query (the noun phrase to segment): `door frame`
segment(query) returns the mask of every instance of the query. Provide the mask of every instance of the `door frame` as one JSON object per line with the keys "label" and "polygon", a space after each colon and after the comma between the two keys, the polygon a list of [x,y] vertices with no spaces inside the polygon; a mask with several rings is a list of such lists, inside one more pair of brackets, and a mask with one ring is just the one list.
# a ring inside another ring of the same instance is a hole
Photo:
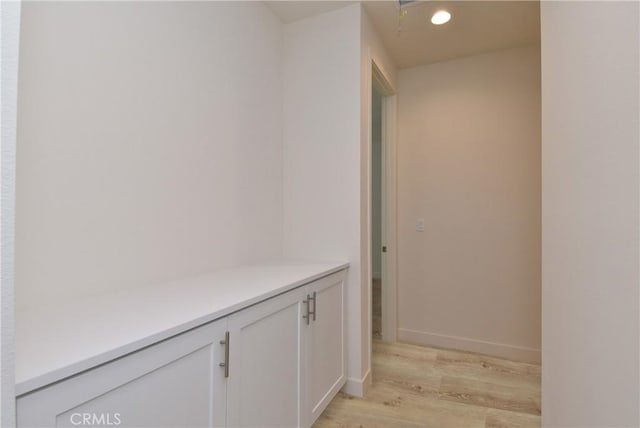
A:
{"label": "door frame", "polygon": [[[397,122],[397,96],[394,88],[386,78],[373,58],[371,62],[372,72],[372,85],[382,94],[381,169],[381,198],[382,202],[381,219],[381,244],[387,248],[387,253],[382,253],[381,270],[382,340],[386,342],[395,342],[397,338],[397,198],[396,194],[397,182],[396,160]],[[368,295],[372,296],[372,260],[370,260],[368,278],[370,291]],[[370,297],[369,333],[372,337],[372,314]],[[370,101],[369,110],[369,128],[371,131],[372,117],[372,110]],[[368,209],[371,220],[371,206],[372,196],[370,191]],[[372,230],[369,226],[369,242],[372,243]],[[370,130],[369,135],[369,148],[372,144],[372,134]],[[370,156],[368,169],[372,170],[372,156]],[[371,174],[369,174],[369,188],[371,189]],[[369,257],[373,255],[370,250]]]}

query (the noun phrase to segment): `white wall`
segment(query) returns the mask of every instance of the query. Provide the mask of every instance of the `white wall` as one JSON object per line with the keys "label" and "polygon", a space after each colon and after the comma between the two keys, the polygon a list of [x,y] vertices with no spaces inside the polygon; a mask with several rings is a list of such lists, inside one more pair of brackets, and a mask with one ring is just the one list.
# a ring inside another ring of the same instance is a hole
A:
{"label": "white wall", "polygon": [[371,91],[371,61],[373,57],[390,81],[395,83],[395,69],[359,3],[285,25],[284,74],[284,255],[292,257],[335,259],[346,259],[351,263],[348,276],[347,303],[348,377],[346,391],[355,395],[362,395],[370,381],[370,282],[370,234]]}
{"label": "white wall", "polygon": [[[401,70],[398,77],[399,139],[398,144],[399,338],[415,342],[457,348],[539,362],[541,337],[540,304],[540,51],[537,45],[506,50]],[[425,220],[425,232],[415,231],[418,218]]]}
{"label": "white wall", "polygon": [[361,269],[360,224],[360,65],[359,61],[360,39],[360,5],[354,5],[284,25],[284,254],[289,257],[347,260],[351,263],[348,276],[347,296],[348,390],[356,393],[363,374],[362,347]]}
{"label": "white wall", "polygon": [[33,305],[66,297],[154,283],[281,255],[282,203],[282,23],[260,2],[24,2],[19,81],[17,187],[17,284],[19,305]]}
{"label": "white wall", "polygon": [[639,2],[541,2],[542,35],[542,169],[543,211],[542,234],[543,334],[542,411],[543,425],[549,427],[636,427],[640,425],[639,410],[639,275],[640,109],[639,104],[640,6]]}
{"label": "white wall", "polygon": [[15,175],[16,129],[18,75],[18,57],[21,2],[0,2],[1,27],[1,98],[2,110],[1,114],[0,183],[0,348],[0,426],[10,427],[15,425],[15,391],[14,387],[15,371],[15,336],[14,332],[15,280],[14,226],[15,218]]}

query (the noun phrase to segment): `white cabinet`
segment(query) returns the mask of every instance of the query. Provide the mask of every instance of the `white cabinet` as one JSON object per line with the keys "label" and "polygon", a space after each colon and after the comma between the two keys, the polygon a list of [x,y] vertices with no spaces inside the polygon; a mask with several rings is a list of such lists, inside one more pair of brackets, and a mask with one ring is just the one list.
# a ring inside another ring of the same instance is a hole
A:
{"label": "white cabinet", "polygon": [[18,398],[17,403],[17,426],[22,427],[122,426],[129,427],[200,427],[225,425],[226,399],[224,371],[218,364],[223,360],[224,348],[219,342],[224,338],[227,320],[223,319],[205,325],[93,369]]}
{"label": "white cabinet", "polygon": [[344,302],[345,294],[343,277],[339,275],[331,275],[310,284],[306,290],[310,298],[310,311],[309,324],[305,331],[305,354],[306,414],[308,418],[306,425],[311,426],[346,382],[346,366],[344,312]]}
{"label": "white cabinet", "polygon": [[227,387],[227,424],[232,427],[280,427],[311,426],[344,384],[346,361],[344,335],[344,273],[337,273],[315,281],[306,286],[237,313],[229,317],[230,348],[230,369]]}
{"label": "white cabinet", "polygon": [[303,290],[298,289],[239,312],[229,317],[230,348],[230,369],[227,386],[228,408],[228,427],[293,427],[301,425],[301,398],[299,393],[301,386],[303,341],[302,340]]}
{"label": "white cabinet", "polygon": [[19,397],[17,401],[17,422],[19,427],[46,426],[70,427],[79,425],[137,427],[280,427],[311,426],[345,382],[344,301],[344,271],[340,271],[239,310],[225,317],[193,329]]}

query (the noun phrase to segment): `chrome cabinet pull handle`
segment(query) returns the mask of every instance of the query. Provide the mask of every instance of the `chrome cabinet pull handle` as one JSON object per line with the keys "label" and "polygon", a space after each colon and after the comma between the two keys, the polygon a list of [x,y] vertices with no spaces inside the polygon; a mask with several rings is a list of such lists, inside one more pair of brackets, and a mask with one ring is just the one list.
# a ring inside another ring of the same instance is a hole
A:
{"label": "chrome cabinet pull handle", "polygon": [[230,339],[230,334],[227,330],[227,332],[225,332],[225,339],[220,341],[220,344],[225,346],[224,357],[224,362],[219,363],[219,366],[224,368],[225,378],[229,378],[229,361]]}
{"label": "chrome cabinet pull handle", "polygon": [[306,320],[306,325],[309,325],[310,321],[310,310],[309,306],[310,302],[310,298],[308,294],[307,297],[303,302],[306,306],[306,314],[301,317]]}
{"label": "chrome cabinet pull handle", "polygon": [[313,301],[313,310],[311,313],[313,316],[313,321],[317,320],[316,319],[316,307],[317,303],[316,298],[316,292],[313,292],[313,293],[312,297],[308,297],[308,299]]}

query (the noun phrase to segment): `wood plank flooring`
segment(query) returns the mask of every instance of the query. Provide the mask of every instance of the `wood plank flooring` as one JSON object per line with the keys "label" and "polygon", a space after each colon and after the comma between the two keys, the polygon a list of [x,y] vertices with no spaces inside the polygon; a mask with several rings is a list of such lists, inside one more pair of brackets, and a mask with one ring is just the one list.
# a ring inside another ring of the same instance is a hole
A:
{"label": "wood plank flooring", "polygon": [[381,278],[373,278],[372,283],[372,335],[374,339],[382,339],[382,313],[381,290]]}
{"label": "wood plank flooring", "polygon": [[336,427],[413,427],[464,428],[468,427],[489,428],[527,428],[540,426],[540,366],[512,361],[478,354],[399,343],[389,344],[374,339],[372,360],[373,366],[373,384],[365,398],[360,399],[341,394],[334,399],[315,424],[315,428]]}

